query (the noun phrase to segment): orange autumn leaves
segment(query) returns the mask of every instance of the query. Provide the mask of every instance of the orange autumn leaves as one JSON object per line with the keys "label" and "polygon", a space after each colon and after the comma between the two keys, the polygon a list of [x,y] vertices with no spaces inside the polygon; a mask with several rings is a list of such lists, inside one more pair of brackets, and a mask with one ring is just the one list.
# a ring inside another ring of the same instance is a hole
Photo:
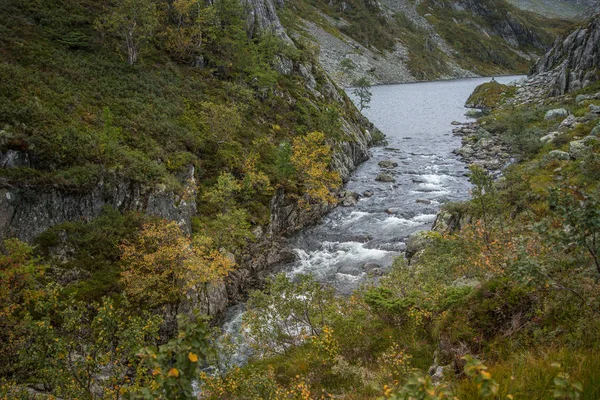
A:
{"label": "orange autumn leaves", "polygon": [[135,240],[121,243],[122,260],[124,268],[121,279],[125,287],[125,291],[132,299],[145,306],[152,308],[180,301],[185,294],[192,291],[200,292],[206,284],[220,282],[232,269],[235,263],[221,252],[214,248],[212,239],[202,236],[187,237],[175,222],[161,221],[145,225]]}
{"label": "orange autumn leaves", "polygon": [[296,171],[305,193],[313,200],[326,202],[333,205],[336,201],[330,190],[341,185],[341,179],[339,173],[330,170],[329,167],[332,157],[332,150],[330,146],[326,144],[324,132],[312,132],[304,136],[294,138],[292,148],[291,163]]}

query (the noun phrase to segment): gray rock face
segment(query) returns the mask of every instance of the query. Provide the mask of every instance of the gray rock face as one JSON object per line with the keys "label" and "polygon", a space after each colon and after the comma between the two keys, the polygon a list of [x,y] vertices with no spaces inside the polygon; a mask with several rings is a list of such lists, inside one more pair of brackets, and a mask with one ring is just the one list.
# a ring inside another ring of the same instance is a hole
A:
{"label": "gray rock face", "polygon": [[561,95],[586,86],[599,78],[597,74],[600,58],[599,52],[600,48],[600,16],[596,16],[593,20],[586,25],[577,29],[565,39],[556,43],[552,49],[541,58],[533,68],[533,75],[548,73],[550,78],[546,86],[551,96]]}
{"label": "gray rock face", "polygon": [[567,117],[569,114],[567,110],[563,108],[559,108],[557,109],[553,109],[546,112],[545,116],[545,120],[552,120]]}
{"label": "gray rock face", "polygon": [[245,7],[247,16],[246,21],[246,29],[249,34],[253,36],[262,32],[266,31],[274,34],[289,44],[293,44],[293,43],[281,23],[277,14],[275,6],[272,0],[243,0],[242,2]]}
{"label": "gray rock face", "polygon": [[15,237],[25,241],[30,241],[50,227],[66,221],[90,220],[98,216],[104,206],[110,206],[122,212],[137,211],[175,221],[187,232],[191,232],[191,219],[196,213],[196,197],[197,191],[193,167],[190,168],[184,182],[186,186],[183,195],[178,195],[171,191],[158,188],[147,188],[137,183],[120,178],[105,179],[89,191],[83,192],[71,192],[66,190],[33,188],[0,188],[0,238]]}

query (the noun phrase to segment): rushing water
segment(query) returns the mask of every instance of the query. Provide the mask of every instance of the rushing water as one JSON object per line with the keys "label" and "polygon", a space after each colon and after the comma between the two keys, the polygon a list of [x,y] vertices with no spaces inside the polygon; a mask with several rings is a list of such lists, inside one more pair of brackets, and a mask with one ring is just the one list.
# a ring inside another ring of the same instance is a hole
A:
{"label": "rushing water", "polygon": [[[341,293],[350,293],[369,275],[369,271],[384,271],[405,248],[405,240],[411,233],[430,228],[441,205],[445,202],[463,200],[469,196],[469,185],[466,166],[451,152],[460,146],[460,138],[452,136],[452,121],[466,121],[464,103],[475,87],[490,78],[479,78],[425,83],[373,86],[370,107],[362,112],[387,136],[388,146],[371,148],[371,158],[357,169],[345,189],[361,194],[368,190],[374,192],[371,197],[362,196],[355,207],[338,207],[323,218],[319,224],[294,236],[290,241],[298,256],[297,261],[277,268],[292,276],[301,273],[312,273],[317,280],[332,285]],[[223,329],[234,335],[240,327],[243,306],[239,305],[229,310]],[[392,175],[396,181],[392,183],[377,182],[375,178],[382,172]],[[391,169],[380,168],[378,163],[385,160],[396,162],[398,166]],[[496,78],[501,83],[507,83],[521,77]],[[239,355],[239,362],[245,362],[243,351]]]}

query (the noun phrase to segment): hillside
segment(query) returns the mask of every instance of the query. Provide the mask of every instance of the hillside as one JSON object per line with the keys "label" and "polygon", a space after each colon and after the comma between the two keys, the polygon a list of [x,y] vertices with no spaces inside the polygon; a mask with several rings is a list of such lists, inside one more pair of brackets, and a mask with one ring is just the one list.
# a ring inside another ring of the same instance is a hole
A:
{"label": "hillside", "polygon": [[[197,399],[200,381],[205,397],[290,399],[335,396],[389,397],[405,383],[427,382],[422,376],[411,379],[413,366],[425,372],[435,358],[435,367],[447,366],[448,389],[472,393],[477,384],[449,372],[462,369],[461,351],[481,355],[498,367],[498,380],[505,384],[513,359],[506,355],[538,340],[540,353],[550,349],[578,381],[593,382],[599,368],[582,349],[596,344],[597,283],[586,248],[590,235],[538,247],[541,238],[531,233],[536,223],[548,223],[548,234],[562,235],[561,222],[574,206],[566,203],[555,212],[543,185],[554,180],[581,186],[582,201],[593,195],[598,173],[594,138],[576,142],[596,121],[584,111],[597,106],[592,81],[584,88],[568,85],[569,90],[585,90],[585,107],[569,98],[557,99],[580,120],[558,140],[542,148],[529,136],[563,127],[539,118],[549,105],[502,110],[480,123],[500,137],[517,125],[528,133],[522,142],[509,135],[516,155],[524,161],[506,175],[515,185],[498,186],[498,202],[490,200],[487,174],[473,175],[475,185],[486,185],[472,203],[449,205],[450,220],[483,222],[454,233],[443,229],[422,241],[436,244],[410,261],[417,269],[406,269],[402,258],[380,287],[367,287],[349,298],[339,298],[307,277],[295,285],[281,276],[250,296],[248,331],[257,346],[276,354],[268,312],[274,307],[288,318],[308,318],[313,331],[282,332],[274,338],[294,347],[282,357],[258,359],[243,369],[228,368],[232,343],[217,342],[216,320],[232,304],[265,285],[268,269],[296,256],[284,247],[286,237],[317,221],[340,202],[342,185],[369,155],[369,146],[385,139],[339,88],[362,76],[379,83],[525,71],[535,54],[540,53],[569,23],[519,11],[503,1],[445,0],[370,2],[235,0],[4,0],[0,5],[0,237],[4,240],[0,257],[0,397],[10,399]],[[525,359],[518,371],[548,367],[542,356],[515,353]],[[597,203],[591,201],[577,227],[587,233],[585,221],[590,214],[595,236]],[[492,387],[483,366],[471,360],[474,373]],[[578,51],[572,45],[561,50],[570,61]],[[595,34],[586,38],[595,61]],[[515,393],[529,394],[526,383],[520,381]],[[520,255],[507,257],[503,248],[518,249]],[[584,297],[586,306],[575,306],[574,298]],[[546,153],[560,156],[547,163]],[[506,308],[495,299],[509,298]],[[567,390],[577,390],[565,377]],[[578,360],[590,368],[574,368]],[[513,287],[509,279],[523,279]]]}
{"label": "hillside", "polygon": [[[597,0],[509,0],[509,2],[515,6],[524,10],[531,11],[549,17],[571,18],[575,18],[579,19],[588,8],[599,4]],[[583,18],[590,17],[588,15]]]}
{"label": "hillside", "polygon": [[[251,293],[245,325],[247,339],[256,351],[254,361],[243,368],[235,368],[222,380],[209,378],[207,398],[255,396],[259,398],[303,398],[331,397],[349,399],[597,399],[600,394],[600,285],[600,83],[591,81],[585,88],[573,89],[565,96],[539,96],[535,86],[521,85],[520,91],[497,83],[487,83],[478,88],[471,100],[489,108],[489,114],[454,129],[454,134],[462,137],[463,147],[457,151],[469,165],[473,199],[464,202],[445,204],[430,231],[416,233],[407,242],[406,257],[397,257],[391,272],[358,290],[350,297],[336,296],[329,287],[316,284],[308,275],[291,282],[283,273],[270,281],[265,291]],[[584,42],[594,60],[598,55],[598,39]],[[582,50],[573,46],[563,54],[567,60],[577,60]]]}
{"label": "hillside", "polygon": [[348,86],[356,79],[366,75],[372,83],[387,83],[482,75],[495,75],[526,72],[529,65],[553,43],[555,37],[570,27],[570,22],[546,18],[514,8],[505,1],[427,1],[415,2],[407,0],[385,1],[375,4],[360,0],[349,2],[320,2],[310,3],[299,0],[284,3],[279,9],[284,24],[293,37],[309,39],[320,47],[319,60],[330,76],[343,86]]}

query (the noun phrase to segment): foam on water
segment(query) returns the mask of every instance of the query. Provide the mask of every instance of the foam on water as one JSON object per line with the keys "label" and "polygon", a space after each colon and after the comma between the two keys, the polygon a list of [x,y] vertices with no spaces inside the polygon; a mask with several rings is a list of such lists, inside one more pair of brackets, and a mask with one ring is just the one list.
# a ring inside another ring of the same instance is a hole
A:
{"label": "foam on water", "polygon": [[[460,138],[452,135],[452,121],[466,121],[464,103],[475,87],[489,79],[475,79],[373,87],[370,108],[365,110],[365,114],[386,136],[389,146],[371,148],[371,158],[359,166],[344,189],[359,193],[371,190],[375,193],[371,198],[361,198],[354,208],[336,208],[316,226],[304,230],[290,239],[290,247],[297,255],[296,261],[277,267],[292,277],[302,273],[312,273],[318,281],[331,285],[342,293],[349,293],[369,277],[363,267],[368,263],[377,264],[377,269],[384,270],[392,264],[395,257],[404,249],[407,236],[416,231],[430,228],[440,206],[447,201],[461,201],[468,197],[470,186],[467,176],[467,167],[451,152],[460,146]],[[375,177],[382,172],[390,174],[396,179],[395,183],[375,182]],[[392,169],[381,169],[378,163],[385,160],[395,160],[399,165]],[[241,319],[231,317],[235,323],[223,327],[233,331]],[[509,83],[513,78],[496,78],[501,83]]]}

